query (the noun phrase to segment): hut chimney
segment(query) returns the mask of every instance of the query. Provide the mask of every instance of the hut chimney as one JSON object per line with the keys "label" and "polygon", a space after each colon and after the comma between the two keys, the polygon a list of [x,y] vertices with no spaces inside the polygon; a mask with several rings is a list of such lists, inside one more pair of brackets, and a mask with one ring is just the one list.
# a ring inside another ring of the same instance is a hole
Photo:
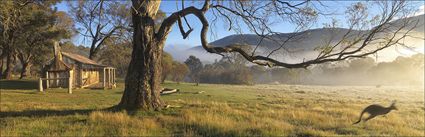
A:
{"label": "hut chimney", "polygon": [[62,60],[62,56],[61,51],[59,44],[59,42],[55,41],[54,44],[54,48],[53,46],[54,52],[54,57],[57,59]]}

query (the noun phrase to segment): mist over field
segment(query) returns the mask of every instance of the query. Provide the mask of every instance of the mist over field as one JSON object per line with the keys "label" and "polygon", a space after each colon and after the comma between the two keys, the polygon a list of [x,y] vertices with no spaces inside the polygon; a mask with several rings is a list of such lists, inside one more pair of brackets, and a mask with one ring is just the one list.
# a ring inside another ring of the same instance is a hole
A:
{"label": "mist over field", "polygon": [[[253,63],[245,62],[246,66],[251,67],[252,83],[261,84],[308,84],[331,85],[403,85],[407,86],[414,85],[423,85],[424,81],[423,72],[424,45],[425,41],[420,38],[424,37],[424,15],[420,15],[404,19],[394,20],[392,24],[400,24],[406,20],[418,21],[418,25],[410,34],[410,36],[401,40],[402,44],[390,47],[368,57],[363,59],[354,59],[345,61],[314,65],[306,69],[289,69],[281,68],[255,67]],[[315,50],[328,40],[327,38],[337,40],[349,30],[342,28],[333,28],[331,29],[323,28],[321,29],[315,29],[299,32],[299,40],[296,39],[285,44],[285,47],[270,55],[280,61],[291,63],[303,62],[303,60],[314,59],[320,51]],[[268,39],[263,40],[258,36],[254,34],[234,34],[211,42],[210,44],[214,46],[223,47],[233,44],[247,44],[247,51],[251,51],[255,49],[254,55],[267,55],[271,51],[279,47],[279,43]],[[197,57],[205,64],[216,64],[224,58],[220,55],[209,53],[200,46],[191,47],[190,45],[167,45],[164,50],[171,54],[175,60],[182,62],[192,55]],[[282,33],[273,37],[277,40],[284,40],[288,37],[295,34],[289,33]],[[359,30],[351,33],[366,33],[366,30]],[[368,48],[372,48],[376,45],[369,45]]]}

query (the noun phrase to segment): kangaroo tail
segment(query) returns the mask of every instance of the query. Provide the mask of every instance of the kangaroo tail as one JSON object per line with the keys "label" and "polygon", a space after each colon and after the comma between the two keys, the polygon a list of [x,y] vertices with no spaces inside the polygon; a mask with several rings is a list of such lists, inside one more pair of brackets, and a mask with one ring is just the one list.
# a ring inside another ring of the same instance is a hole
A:
{"label": "kangaroo tail", "polygon": [[355,124],[359,124],[357,123],[361,122],[363,114],[366,112],[363,110],[360,115],[360,117],[358,121],[352,124],[354,125]]}

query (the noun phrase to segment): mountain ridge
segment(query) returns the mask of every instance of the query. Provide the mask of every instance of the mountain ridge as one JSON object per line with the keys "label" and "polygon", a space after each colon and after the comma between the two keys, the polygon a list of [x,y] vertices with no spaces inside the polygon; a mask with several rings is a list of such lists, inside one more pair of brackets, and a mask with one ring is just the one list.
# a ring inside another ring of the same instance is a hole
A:
{"label": "mountain ridge", "polygon": [[[344,34],[350,29],[344,28],[315,28],[296,33],[281,33],[270,36],[276,38],[276,40],[284,40],[291,35],[295,35],[300,34],[302,35],[307,34],[307,40],[290,42],[286,43],[286,48],[292,49],[296,51],[301,49],[302,50],[312,50],[318,46],[314,46],[321,44],[316,44],[322,40],[323,35],[327,36],[331,33],[336,33],[336,39],[340,38]],[[222,38],[208,43],[213,46],[222,47],[232,44],[244,44],[254,46],[258,44],[261,39],[261,37],[254,34],[233,34]],[[413,31],[424,33],[424,22],[425,14],[421,14],[423,15],[414,16],[406,18],[398,19],[392,22],[392,24],[402,24],[400,23],[407,19],[411,20],[415,19],[419,20],[418,26]],[[279,43],[274,42],[268,39],[263,39],[259,47],[271,49],[279,47]],[[187,50],[203,50],[202,46],[196,46],[194,47]],[[355,33],[364,33],[370,30],[351,30]]]}

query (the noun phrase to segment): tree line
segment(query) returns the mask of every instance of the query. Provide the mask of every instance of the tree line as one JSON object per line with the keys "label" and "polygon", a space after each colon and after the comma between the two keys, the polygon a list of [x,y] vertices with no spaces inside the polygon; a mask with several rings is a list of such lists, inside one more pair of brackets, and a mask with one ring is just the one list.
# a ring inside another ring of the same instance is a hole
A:
{"label": "tree line", "polygon": [[331,85],[423,85],[424,79],[424,67],[423,63],[425,54],[420,53],[406,57],[400,56],[390,62],[376,62],[374,58],[369,57],[358,59],[354,59],[341,62],[316,65],[309,69],[295,69],[277,68],[269,70],[260,69],[256,69],[254,75],[256,83],[270,83],[293,84],[305,84],[312,85],[310,84]]}
{"label": "tree line", "polygon": [[400,56],[390,62],[376,62],[374,58],[369,57],[358,59],[353,59],[340,62],[326,63],[313,66],[309,69],[271,68],[250,64],[241,57],[237,55],[229,56],[225,56],[219,60],[213,63],[203,65],[201,61],[194,56],[190,56],[186,61],[190,69],[187,81],[190,82],[194,82],[220,84],[241,84],[245,85],[260,84],[301,84],[338,85],[421,85],[424,81],[424,74],[423,70],[424,54],[420,53],[407,57]]}

